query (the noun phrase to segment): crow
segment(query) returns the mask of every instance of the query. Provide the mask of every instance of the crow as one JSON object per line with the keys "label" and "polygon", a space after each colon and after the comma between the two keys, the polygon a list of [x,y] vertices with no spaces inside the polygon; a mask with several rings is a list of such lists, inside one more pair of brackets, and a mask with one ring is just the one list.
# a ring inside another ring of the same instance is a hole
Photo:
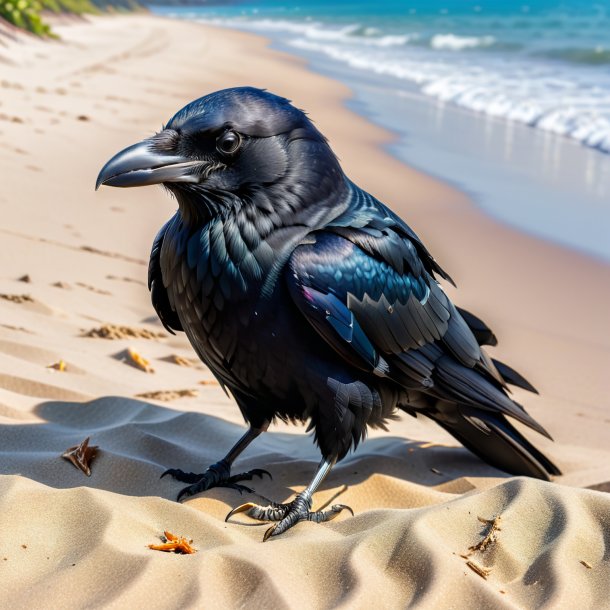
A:
{"label": "crow", "polygon": [[561,471],[510,423],[507,416],[550,438],[545,429],[508,395],[507,383],[535,392],[524,378],[508,366],[489,357],[482,346],[496,344],[495,334],[478,317],[453,305],[438,280],[454,283],[413,231],[398,215],[347,178],[326,139],[303,112],[281,97],[249,86],[216,91],[188,104],[175,115],[159,133],[116,154],[101,170],[96,184],[123,187],[161,184],[177,199],[178,209],[160,230],[153,243],[148,273],[148,283],[154,308],[168,332],[184,331],[196,353],[233,397],[250,428],[224,458],[199,475],[172,468],[163,473],[189,484],[178,494],[178,500],[218,486],[249,489],[238,482],[269,474],[261,468],[233,476],[230,468],[236,457],[274,421],[308,422],[323,458],[309,486],[290,502],[259,506],[249,503],[235,509],[258,519],[275,521],[263,539],[279,535],[301,520],[325,522],[349,506],[335,505],[325,511],[312,512],[312,496],[333,466],[366,437],[367,429],[381,427],[399,411],[431,418],[484,461],[505,472],[547,479]]}

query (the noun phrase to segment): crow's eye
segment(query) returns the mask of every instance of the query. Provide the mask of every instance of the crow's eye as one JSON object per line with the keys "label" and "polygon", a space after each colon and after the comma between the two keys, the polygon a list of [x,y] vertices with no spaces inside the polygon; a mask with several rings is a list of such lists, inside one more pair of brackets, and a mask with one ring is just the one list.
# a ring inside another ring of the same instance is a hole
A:
{"label": "crow's eye", "polygon": [[237,132],[231,131],[227,131],[218,137],[216,143],[216,147],[219,152],[223,154],[232,154],[236,152],[239,148],[241,144],[241,138]]}

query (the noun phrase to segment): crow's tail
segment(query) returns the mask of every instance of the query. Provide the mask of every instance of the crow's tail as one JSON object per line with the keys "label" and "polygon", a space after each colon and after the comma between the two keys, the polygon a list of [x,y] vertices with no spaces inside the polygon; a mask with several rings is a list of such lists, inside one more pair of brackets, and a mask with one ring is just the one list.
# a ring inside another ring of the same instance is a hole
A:
{"label": "crow's tail", "polygon": [[560,475],[562,471],[528,441],[506,418],[503,414],[467,405],[445,401],[438,401],[436,410],[425,414],[433,419],[473,453],[494,467],[514,475],[524,475],[546,480],[552,475]]}

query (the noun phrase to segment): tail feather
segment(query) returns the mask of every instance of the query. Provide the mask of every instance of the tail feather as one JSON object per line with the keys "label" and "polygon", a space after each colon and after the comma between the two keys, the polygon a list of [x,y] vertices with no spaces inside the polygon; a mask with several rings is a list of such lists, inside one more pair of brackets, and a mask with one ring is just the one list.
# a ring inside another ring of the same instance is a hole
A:
{"label": "tail feather", "polygon": [[459,307],[456,308],[472,332],[479,345],[486,345],[495,346],[498,342],[496,337],[492,330],[479,318],[470,312]]}
{"label": "tail feather", "polygon": [[549,481],[551,475],[561,475],[559,468],[530,443],[502,414],[439,400],[436,411],[427,414],[472,452],[486,462],[495,467],[511,474],[529,476]]}
{"label": "tail feather", "polygon": [[533,385],[519,373],[504,363],[495,359],[491,359],[493,363],[503,379],[509,384],[537,394],[539,393]]}

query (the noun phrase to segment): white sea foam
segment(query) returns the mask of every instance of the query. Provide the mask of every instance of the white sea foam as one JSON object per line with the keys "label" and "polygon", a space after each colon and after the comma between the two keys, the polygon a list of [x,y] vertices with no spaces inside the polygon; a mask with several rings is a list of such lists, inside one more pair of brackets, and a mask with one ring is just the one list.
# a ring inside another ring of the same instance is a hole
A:
{"label": "white sea foam", "polygon": [[447,34],[437,34],[431,37],[430,42],[430,46],[435,49],[458,51],[480,47],[489,47],[495,43],[495,38],[492,36],[483,36],[479,37],[469,36],[460,36],[449,33]]}
{"label": "white sea foam", "polygon": [[606,153],[610,153],[610,96],[607,89],[579,80],[576,74],[557,77],[557,66],[529,69],[519,64],[508,66],[504,63],[482,67],[470,61],[451,62],[443,58],[422,58],[422,52],[413,57],[403,54],[399,57],[380,50],[376,53],[350,47],[345,47],[299,38],[289,42],[294,47],[323,54],[356,68],[409,81],[418,85],[424,94],[481,113],[527,124],[532,127],[566,136]]}
{"label": "white sea foam", "polygon": [[404,45],[413,40],[417,39],[417,34],[381,35],[378,29],[369,27],[364,27],[358,24],[334,27],[328,26],[316,21],[296,21],[269,19],[219,19],[199,19],[200,22],[227,27],[234,27],[247,30],[266,32],[283,32],[303,35],[304,39],[325,41],[344,42],[360,46],[387,47]]}

